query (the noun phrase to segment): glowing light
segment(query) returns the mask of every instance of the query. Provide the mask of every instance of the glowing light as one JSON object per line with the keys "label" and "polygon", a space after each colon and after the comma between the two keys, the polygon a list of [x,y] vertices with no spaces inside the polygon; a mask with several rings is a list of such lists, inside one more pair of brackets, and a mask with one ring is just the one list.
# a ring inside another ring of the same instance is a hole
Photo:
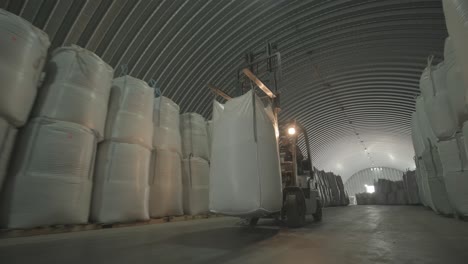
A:
{"label": "glowing light", "polygon": [[296,129],[293,127],[289,127],[288,129],[288,133],[289,135],[293,135],[296,134]]}
{"label": "glowing light", "polygon": [[394,156],[391,154],[388,155],[391,160],[395,160]]}
{"label": "glowing light", "polygon": [[375,187],[372,185],[364,185],[366,189],[366,192],[369,193],[374,193],[375,191]]}
{"label": "glowing light", "polygon": [[342,164],[339,163],[336,165],[338,169],[343,169],[343,168]]}

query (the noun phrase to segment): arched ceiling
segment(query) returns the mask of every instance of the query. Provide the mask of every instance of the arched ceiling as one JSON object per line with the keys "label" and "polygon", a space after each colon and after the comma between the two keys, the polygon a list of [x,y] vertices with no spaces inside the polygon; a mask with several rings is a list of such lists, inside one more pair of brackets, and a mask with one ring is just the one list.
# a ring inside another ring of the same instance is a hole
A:
{"label": "arched ceiling", "polygon": [[120,65],[127,64],[131,75],[146,80],[155,79],[165,95],[180,104],[182,111],[194,111],[210,117],[213,97],[206,85],[212,83],[233,95],[237,95],[235,70],[242,65],[244,52],[263,48],[267,41],[276,42],[282,55],[283,75],[281,92],[282,110],[279,121],[285,122],[295,118],[305,126],[311,138],[313,163],[316,167],[341,174],[345,180],[355,172],[374,166],[384,166],[404,170],[415,165],[412,160],[413,153],[410,135],[410,115],[414,108],[414,98],[418,93],[418,81],[429,54],[434,54],[440,61],[442,57],[444,39],[447,35],[441,0],[335,0],[331,1],[253,0],[63,0],[0,0],[0,7],[23,17],[49,34],[53,46],[77,44],[95,52],[118,71]]}

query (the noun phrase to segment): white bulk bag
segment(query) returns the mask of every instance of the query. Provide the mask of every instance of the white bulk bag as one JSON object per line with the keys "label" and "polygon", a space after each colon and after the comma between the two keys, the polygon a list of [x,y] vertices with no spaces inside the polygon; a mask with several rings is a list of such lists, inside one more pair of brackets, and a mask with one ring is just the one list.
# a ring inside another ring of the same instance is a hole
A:
{"label": "white bulk bag", "polygon": [[0,56],[0,117],[4,118],[12,124],[17,127],[24,125],[27,120],[36,96],[38,84],[50,44],[47,34],[35,27],[27,21],[0,8],[0,37],[1,41]]}
{"label": "white bulk bag", "polygon": [[155,126],[160,127],[165,127],[170,128],[175,130],[179,130],[179,110],[180,112],[179,106],[170,99],[163,96],[155,97],[154,101],[153,122]]}
{"label": "white bulk bag", "polygon": [[88,221],[91,200],[92,178],[96,146],[96,138],[91,130],[83,126],[72,123],[47,119],[34,119],[22,130],[17,140],[14,156],[12,158],[5,183],[0,216],[2,226],[10,228],[24,228],[60,224],[80,224]]}
{"label": "white bulk bag", "polygon": [[0,191],[1,191],[4,180],[6,174],[11,153],[13,149],[15,138],[16,138],[17,130],[6,121],[2,118],[0,118]]}
{"label": "white bulk bag", "polygon": [[183,201],[184,213],[188,215],[195,215],[209,212],[209,165],[207,161],[201,158],[195,157],[190,157],[190,158],[182,160],[182,172],[183,194]]}
{"label": "white bulk bag", "polygon": [[412,113],[411,124],[411,133],[413,145],[415,151],[416,157],[417,157],[421,156],[422,152],[424,149],[424,143],[421,134],[420,127],[419,129],[418,114],[415,112]]}
{"label": "white bulk bag", "polygon": [[108,114],[105,131],[105,139],[126,143],[139,144],[148,148],[152,149],[153,125],[153,103],[154,99],[152,87],[151,89],[147,83],[139,79],[129,76],[125,76],[114,79],[111,90],[111,95],[109,101],[109,105]]}
{"label": "white bulk bag", "polygon": [[153,132],[153,147],[159,149],[164,149],[173,151],[181,153],[182,149],[181,137],[180,133],[179,122],[179,106],[167,97],[160,96],[154,99],[153,124],[154,125]]}
{"label": "white bulk bag", "polygon": [[424,99],[424,108],[429,120],[432,129],[437,137],[441,139],[449,138],[455,134],[458,128],[458,119],[450,104],[449,98],[446,86],[446,67],[443,62],[435,66],[431,65],[433,59],[429,58],[428,65],[421,76],[420,81],[420,89]]}
{"label": "white bulk bag", "polygon": [[429,207],[436,212],[437,212],[437,210],[434,205],[432,198],[431,192],[429,186],[427,170],[426,170],[424,162],[421,160],[419,160],[419,165],[418,172],[419,170],[420,183],[423,196],[421,198],[425,201],[425,205]]}
{"label": "white bulk bag", "polygon": [[149,195],[149,187],[148,183],[149,175],[151,150],[136,144],[131,144],[106,141],[99,145],[95,168],[91,216],[92,221],[103,223],[126,222],[149,219],[148,203]]}
{"label": "white bulk bag", "polygon": [[179,153],[167,150],[156,149],[153,152],[149,184],[150,186],[150,190],[149,207],[150,217],[155,218],[168,216],[183,215],[183,193],[181,169],[181,161]]}
{"label": "white bulk bag", "polygon": [[468,182],[468,171],[456,171],[444,172],[445,182],[448,195],[452,206],[456,213],[464,217],[468,216],[468,194],[467,190]]}
{"label": "white bulk bag", "polygon": [[456,212],[461,215],[468,216],[468,193],[467,189],[468,183],[468,164],[467,155],[465,149],[464,137],[458,132],[455,137],[449,140],[439,142],[438,145],[439,155],[441,158],[444,170],[443,174],[447,192],[450,202]]}
{"label": "white bulk bag", "polygon": [[464,121],[468,120],[468,110],[467,106],[465,102],[465,87],[463,82],[462,73],[461,69],[456,57],[450,37],[448,37],[445,42],[444,55],[445,62],[446,68],[446,73],[445,84],[447,88],[449,102],[454,112],[457,116],[458,121],[458,125],[461,126]]}
{"label": "white bulk bag", "polygon": [[182,145],[181,141],[180,130],[177,129],[177,130],[166,127],[160,127],[154,126],[153,141],[153,147],[157,149],[163,149],[173,151],[179,153],[181,153]]}
{"label": "white bulk bag", "polygon": [[428,185],[430,191],[431,197],[432,202],[436,212],[446,215],[449,215],[453,213],[452,205],[450,204],[444,179],[442,166],[438,152],[436,148],[432,147],[425,150],[422,156],[427,177]]}
{"label": "white bulk bag", "polygon": [[416,100],[416,111],[418,118],[418,124],[419,130],[421,134],[421,138],[424,145],[424,149],[429,147],[430,144],[434,145],[438,140],[431,126],[427,115],[425,109],[425,105],[424,100],[422,96],[418,96]]}
{"label": "white bulk bag", "polygon": [[202,116],[196,113],[184,113],[181,116],[180,124],[181,123],[182,149],[183,158],[187,158],[192,155],[196,157],[200,157],[209,160],[208,142],[208,138],[205,120]]}
{"label": "white bulk bag", "polygon": [[468,164],[467,155],[465,149],[465,141],[463,136],[461,133],[457,133],[454,138],[449,139],[444,141],[440,141],[437,143],[437,147],[443,168],[444,176],[446,172],[461,171],[468,170]]}
{"label": "white bulk bag", "polygon": [[250,91],[242,96],[229,100],[224,106],[224,110],[218,119],[214,120],[212,149],[210,173],[210,184],[209,188],[210,210],[217,213],[238,216],[262,216],[266,214],[280,211],[282,206],[282,193],[281,174],[277,141],[275,135],[274,125],[266,112],[260,99]]}
{"label": "white bulk bag", "polygon": [[54,51],[51,58],[46,65],[46,77],[43,85],[39,92],[37,101],[34,108],[33,115],[46,117],[64,121],[72,122],[86,126],[96,132],[98,138],[103,139],[108,103],[113,76],[113,69],[94,53],[78,46],[72,45],[72,46],[59,48]]}
{"label": "white bulk bag", "polygon": [[[447,28],[453,44],[458,62],[460,63],[462,75],[464,79],[465,88],[465,92],[468,93],[468,2],[465,0],[443,0],[443,6]],[[468,97],[465,96],[466,103],[468,104]]]}
{"label": "white bulk bag", "polygon": [[211,154],[212,138],[213,126],[213,122],[214,121],[210,120],[206,122],[207,135],[208,139],[208,145],[209,155],[211,158]]}
{"label": "white bulk bag", "polygon": [[[468,138],[468,121],[464,122],[464,123],[462,127],[462,134],[464,139],[467,138]],[[464,141],[465,151],[468,151],[468,140]]]}

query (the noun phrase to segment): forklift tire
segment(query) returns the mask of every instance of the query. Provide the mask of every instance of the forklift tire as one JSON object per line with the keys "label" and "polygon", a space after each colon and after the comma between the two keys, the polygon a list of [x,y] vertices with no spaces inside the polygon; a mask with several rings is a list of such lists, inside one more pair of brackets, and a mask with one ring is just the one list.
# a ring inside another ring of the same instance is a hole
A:
{"label": "forklift tire", "polygon": [[317,202],[317,207],[316,211],[313,215],[314,222],[321,222],[322,220],[322,205],[319,199]]}
{"label": "forklift tire", "polygon": [[304,226],[305,222],[306,214],[305,202],[304,200],[299,198],[295,195],[287,195],[286,208],[286,223],[289,228],[296,228]]}
{"label": "forklift tire", "polygon": [[252,227],[256,226],[259,220],[259,218],[257,217],[252,217],[254,218],[250,218],[249,221],[249,226]]}

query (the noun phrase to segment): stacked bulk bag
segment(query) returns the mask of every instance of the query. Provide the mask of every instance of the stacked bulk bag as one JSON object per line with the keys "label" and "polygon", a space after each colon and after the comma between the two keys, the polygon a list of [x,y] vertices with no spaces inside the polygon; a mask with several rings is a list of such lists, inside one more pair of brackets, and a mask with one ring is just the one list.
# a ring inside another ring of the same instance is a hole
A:
{"label": "stacked bulk bag", "polygon": [[40,118],[30,121],[22,131],[16,145],[15,155],[11,161],[9,172],[2,199],[1,226],[11,228],[22,228],[58,224],[75,224],[86,223],[88,219],[92,184],[92,175],[96,143],[96,138],[91,130],[81,125],[49,119]]}
{"label": "stacked bulk bag", "polygon": [[127,75],[114,79],[109,102],[108,115],[105,130],[105,139],[132,144],[139,144],[150,149],[152,148],[153,130],[152,120],[153,118],[153,106],[154,102],[153,95],[153,89],[149,87],[147,83],[139,79]]}
{"label": "stacked bulk bag", "polygon": [[406,194],[408,204],[412,205],[416,205],[421,203],[419,198],[420,194],[420,191],[417,180],[416,171],[407,171],[407,172],[403,174],[403,178],[405,194]]}
{"label": "stacked bulk bag", "polygon": [[71,122],[83,125],[93,130],[101,141],[102,140],[106,119],[108,102],[113,75],[113,69],[92,52],[74,45],[69,47],[62,47],[57,49],[52,53],[52,57],[48,62],[46,68],[47,74],[34,108],[33,115],[36,117],[41,116],[63,121]]}
{"label": "stacked bulk bag", "polygon": [[466,186],[468,186],[468,161],[465,149],[464,137],[460,132],[455,137],[449,140],[439,142],[438,145],[439,154],[441,158],[444,172],[443,174],[450,203],[457,214],[464,217],[468,216],[468,192]]}
{"label": "stacked bulk bag", "polygon": [[183,187],[183,206],[185,214],[194,215],[209,212],[209,162],[199,157],[189,157],[188,159],[184,159],[182,163]]}
{"label": "stacked bulk bag", "polygon": [[208,120],[206,123],[207,135],[208,141],[208,145],[209,155],[211,158],[211,152],[212,140],[212,136],[213,122],[212,120]]}
{"label": "stacked bulk bag", "polygon": [[148,186],[151,150],[137,144],[131,144],[109,141],[105,141],[99,145],[95,173],[93,199],[91,217],[92,221],[109,223],[118,222],[125,222],[149,219],[148,203],[149,193],[149,184]]}
{"label": "stacked bulk bag", "polygon": [[94,222],[109,223],[136,221],[149,219],[148,201],[149,197],[149,188],[150,162],[152,145],[153,91],[144,81],[128,76],[123,76],[113,80],[109,102],[109,112],[106,123],[104,141],[99,145],[95,171],[91,218]]}
{"label": "stacked bulk bag", "polygon": [[7,172],[8,164],[15,140],[17,128],[21,127],[26,123],[36,97],[38,86],[50,43],[47,35],[43,32],[24,19],[2,9],[0,9],[0,39],[2,39],[0,53],[0,80],[2,80],[0,87],[0,191],[1,189]]}
{"label": "stacked bulk bag", "polygon": [[15,138],[17,133],[17,129],[15,128],[2,118],[0,118],[0,191],[1,191],[5,176],[7,172],[8,163],[10,159],[11,151],[12,153]]}
{"label": "stacked bulk bag", "polygon": [[[180,116],[180,118],[182,141],[183,171],[184,207],[184,213],[190,215],[208,212],[208,194],[209,164],[208,162],[210,157],[208,133],[205,118],[196,113],[185,113]],[[198,182],[194,186],[193,182]],[[190,199],[194,199],[194,201],[190,201]]]}
{"label": "stacked bulk bag", "polygon": [[183,194],[182,179],[181,156],[181,139],[179,125],[179,106],[167,97],[161,96],[155,99],[153,111],[153,120],[152,124],[154,128],[153,144],[154,148],[151,159],[150,178],[149,182],[150,188],[149,207],[150,217],[154,218],[177,215],[183,215]]}
{"label": "stacked bulk bag", "polygon": [[154,99],[153,122],[154,131],[153,138],[153,147],[159,149],[165,149],[177,152],[178,153],[182,153],[181,146],[181,139],[179,125],[179,106],[170,99],[163,96],[161,96]]}
{"label": "stacked bulk bag", "polygon": [[464,78],[465,94],[465,101],[468,105],[468,35],[468,2],[465,0],[443,0],[443,7],[445,15],[446,23],[449,34],[452,41],[456,56],[457,59],[460,64],[462,76]]}
{"label": "stacked bulk bag", "polygon": [[181,115],[181,120],[182,150],[183,157],[187,158],[192,155],[196,157],[200,157],[206,160],[209,160],[209,151],[208,136],[207,132],[205,119],[200,115],[196,113],[185,113]]}
{"label": "stacked bulk bag", "polygon": [[[47,65],[46,80],[38,96],[37,104],[34,108],[34,119],[29,122],[18,138],[15,154],[11,162],[5,187],[2,206],[3,226],[10,227],[29,227],[41,225],[86,223],[89,216],[94,162],[100,127],[104,126],[106,110],[98,105],[107,103],[112,77],[112,69],[98,57],[89,51],[74,46],[56,49]],[[89,71],[84,68],[83,60],[91,68],[103,67],[104,71]],[[76,94],[80,94],[87,99],[83,99]],[[67,69],[56,69],[63,66]]]}
{"label": "stacked bulk bag", "polygon": [[452,42],[450,37],[448,37],[445,42],[444,55],[444,61],[446,69],[446,73],[445,84],[447,89],[448,97],[451,106],[455,115],[458,120],[458,127],[461,127],[466,120],[468,120],[468,108],[465,102],[465,87],[463,82],[463,78],[462,71],[453,48]]}
{"label": "stacked bulk bag", "polygon": [[424,149],[419,157],[421,165],[421,173],[423,180],[423,185],[427,187],[428,195],[430,192],[431,201],[430,205],[432,205],[433,210],[439,213],[448,215],[453,213],[448,197],[443,176],[443,170],[439,154],[438,153],[436,143],[438,140],[430,125],[429,119],[426,114],[422,97],[418,97],[416,101],[416,111],[418,115],[418,124],[421,138],[424,145]]}
{"label": "stacked bulk bag", "polygon": [[162,149],[156,149],[153,153],[152,163],[153,161],[152,169],[153,173],[150,182],[150,197],[149,204],[150,216],[154,218],[169,216],[183,215],[183,193],[182,180],[181,161],[179,153],[170,150]]}
{"label": "stacked bulk bag", "polygon": [[4,10],[0,9],[0,38],[2,41],[0,52],[0,80],[2,80],[0,87],[0,118],[3,118],[15,127],[21,127],[26,123],[34,102],[36,96],[38,84],[47,55],[47,51],[50,45],[48,37],[44,32],[35,27],[27,21],[19,17]]}
{"label": "stacked bulk bag", "polygon": [[282,194],[281,173],[279,159],[278,148],[273,121],[267,114],[259,97],[251,91],[239,97],[231,99],[224,105],[224,109],[219,118],[214,120],[212,152],[211,159],[209,195],[210,204],[209,208],[213,212],[229,215],[254,217],[280,211],[282,206]]}

